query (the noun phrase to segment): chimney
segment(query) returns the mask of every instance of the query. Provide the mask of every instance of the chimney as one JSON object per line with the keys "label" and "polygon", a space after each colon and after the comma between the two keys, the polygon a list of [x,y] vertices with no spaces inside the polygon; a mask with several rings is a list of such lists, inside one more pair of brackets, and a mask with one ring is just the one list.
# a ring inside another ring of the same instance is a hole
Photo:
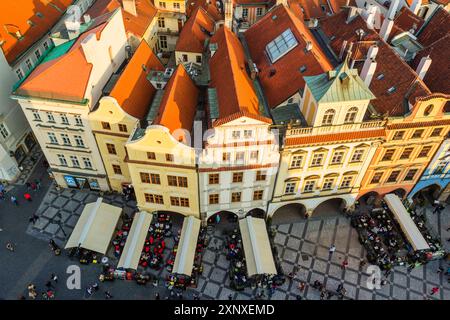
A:
{"label": "chimney", "polygon": [[85,23],[89,23],[91,20],[91,18],[89,14],[85,14],[84,17],[84,21]]}
{"label": "chimney", "polygon": [[421,80],[423,80],[432,62],[432,59],[428,56],[426,56],[421,59],[419,64],[416,70],[416,72]]}
{"label": "chimney", "polygon": [[398,9],[400,2],[400,0],[391,0],[391,2],[386,18],[392,20],[396,19],[395,18],[396,13]]}
{"label": "chimney", "polygon": [[377,64],[375,61],[375,60],[367,58],[365,62],[362,69],[360,76],[361,78],[368,87],[369,87],[372,79],[375,73],[376,68]]}
{"label": "chimney", "polygon": [[358,14],[358,12],[357,7],[356,7],[353,6],[349,8],[348,13],[347,19],[346,22],[347,24],[351,22]]}
{"label": "chimney", "polygon": [[307,52],[311,51],[313,47],[313,45],[311,41],[307,41],[305,49]]}
{"label": "chimney", "polygon": [[124,11],[125,11],[135,16],[137,16],[136,4],[135,0],[123,0],[122,3],[123,3],[123,7]]}
{"label": "chimney", "polygon": [[366,15],[366,23],[368,28],[370,29],[374,29],[374,27],[376,15],[378,13],[378,9],[376,6],[372,5],[370,5],[366,12],[365,17]]}
{"label": "chimney", "polygon": [[387,19],[384,19],[382,26],[380,30],[380,37],[382,37],[384,41],[388,41],[387,40],[389,37],[389,35],[394,25],[394,21],[386,18]]}
{"label": "chimney", "polygon": [[231,30],[233,30],[233,14],[234,16],[233,9],[233,5],[231,1],[232,0],[225,0],[224,7],[224,25],[230,29]]}
{"label": "chimney", "polygon": [[288,6],[287,4],[287,0],[276,0],[276,5],[279,5]]}
{"label": "chimney", "polygon": [[368,50],[367,57],[366,55],[366,60],[368,59],[375,60],[376,57],[379,49],[377,45],[372,45]]}
{"label": "chimney", "polygon": [[410,7],[410,10],[416,15],[418,14],[419,10],[420,9],[422,4],[422,0],[413,0],[413,1]]}
{"label": "chimney", "polygon": [[64,21],[65,26],[68,33],[69,39],[70,40],[71,40],[79,36],[81,24],[79,20],[78,21],[75,15],[72,15]]}

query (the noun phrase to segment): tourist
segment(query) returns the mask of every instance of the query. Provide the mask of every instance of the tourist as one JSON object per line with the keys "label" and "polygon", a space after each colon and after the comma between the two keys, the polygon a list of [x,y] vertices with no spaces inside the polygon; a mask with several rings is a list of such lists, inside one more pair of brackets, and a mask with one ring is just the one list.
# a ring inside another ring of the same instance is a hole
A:
{"label": "tourist", "polygon": [[439,287],[433,287],[431,290],[430,295],[433,295],[439,292]]}
{"label": "tourist", "polygon": [[216,225],[220,223],[221,219],[220,215],[218,214],[216,214],[215,221],[216,221]]}
{"label": "tourist", "polygon": [[31,195],[29,193],[25,193],[24,196],[25,199],[30,202],[32,201]]}
{"label": "tourist", "polygon": [[39,218],[39,216],[37,216],[37,215],[33,213],[31,217],[29,218],[29,222],[32,222],[33,224],[34,225]]}
{"label": "tourist", "polygon": [[442,273],[444,270],[444,268],[443,267],[439,267],[437,271],[438,274]]}
{"label": "tourist", "polygon": [[341,265],[341,269],[345,270],[347,268],[348,264],[348,262],[346,258],[342,263]]}
{"label": "tourist", "polygon": [[299,285],[298,286],[299,291],[302,292],[303,292],[306,286],[306,283],[304,281],[300,281]]}
{"label": "tourist", "polygon": [[231,294],[228,295],[228,300],[233,300],[233,295]]}
{"label": "tourist", "polygon": [[17,198],[13,195],[11,195],[10,199],[12,203],[16,205],[17,207],[19,204]]}
{"label": "tourist", "polygon": [[329,248],[329,254],[331,255],[336,251],[336,247],[333,243]]}
{"label": "tourist", "polygon": [[51,280],[53,280],[56,284],[58,282],[58,278],[56,274],[52,273],[51,276]]}
{"label": "tourist", "polygon": [[105,291],[104,293],[105,295],[105,299],[112,299],[113,297],[109,291]]}
{"label": "tourist", "polygon": [[47,281],[45,285],[48,289],[49,291],[51,288],[55,288],[54,287],[51,282],[52,281]]}
{"label": "tourist", "polygon": [[155,293],[155,300],[160,300],[160,296],[159,293]]}
{"label": "tourist", "polygon": [[14,252],[14,247],[12,243],[11,242],[7,242],[6,247],[9,251]]}

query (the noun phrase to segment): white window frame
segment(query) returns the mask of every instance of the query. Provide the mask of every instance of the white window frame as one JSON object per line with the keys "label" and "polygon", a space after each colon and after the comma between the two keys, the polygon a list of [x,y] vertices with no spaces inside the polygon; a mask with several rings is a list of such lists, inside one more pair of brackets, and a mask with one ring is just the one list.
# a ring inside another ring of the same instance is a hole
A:
{"label": "white window frame", "polygon": [[0,135],[4,138],[2,139],[7,139],[9,137],[10,133],[7,127],[4,123],[0,123]]}

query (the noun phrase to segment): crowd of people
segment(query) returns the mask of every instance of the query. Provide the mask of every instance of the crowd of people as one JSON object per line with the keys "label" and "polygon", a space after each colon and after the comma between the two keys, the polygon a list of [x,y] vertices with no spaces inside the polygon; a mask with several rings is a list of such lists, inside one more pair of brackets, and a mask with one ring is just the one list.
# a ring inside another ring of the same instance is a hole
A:
{"label": "crowd of people", "polygon": [[120,229],[116,233],[112,241],[112,242],[114,249],[114,257],[119,258],[122,252],[124,247],[131,227],[132,221],[128,216],[124,216],[122,225]]}

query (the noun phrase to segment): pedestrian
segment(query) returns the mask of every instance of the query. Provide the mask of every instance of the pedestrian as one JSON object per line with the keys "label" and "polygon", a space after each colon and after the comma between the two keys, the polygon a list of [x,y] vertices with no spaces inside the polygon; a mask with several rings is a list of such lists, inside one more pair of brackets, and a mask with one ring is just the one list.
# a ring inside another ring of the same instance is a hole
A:
{"label": "pedestrian", "polygon": [[48,289],[49,291],[51,288],[55,288],[54,287],[51,282],[52,281],[47,281],[45,285]]}
{"label": "pedestrian", "polygon": [[17,207],[19,204],[17,198],[13,195],[11,195],[10,199],[12,203],[16,205]]}
{"label": "pedestrian", "polygon": [[94,283],[92,286],[92,290],[93,288],[96,292],[97,291],[99,290],[99,286],[98,283]]}
{"label": "pedestrian", "polygon": [[86,291],[89,297],[90,296],[91,296],[93,292],[93,289],[90,285],[86,290]]}
{"label": "pedestrian", "polygon": [[194,293],[193,294],[193,300],[200,300],[200,298],[198,294]]}
{"label": "pedestrian", "polygon": [[13,244],[11,242],[7,242],[6,247],[9,251],[14,252],[15,249],[14,248]]}
{"label": "pedestrian", "polygon": [[40,219],[38,215],[37,217],[37,215],[33,213],[31,217],[29,218],[29,222],[32,222],[33,224],[33,226],[36,222],[36,221]]}
{"label": "pedestrian", "polygon": [[159,293],[155,293],[155,300],[160,300],[160,296]]}
{"label": "pedestrian", "polygon": [[302,300],[302,297],[300,295],[296,295],[296,300]]}
{"label": "pedestrian", "polygon": [[329,248],[329,255],[331,255],[336,251],[336,247],[333,243]]}
{"label": "pedestrian", "polygon": [[36,186],[38,190],[41,188],[41,183],[40,179],[37,178],[35,181]]}
{"label": "pedestrian", "polygon": [[25,199],[30,202],[32,201],[31,195],[29,193],[25,193],[24,196]]}
{"label": "pedestrian", "polygon": [[300,281],[299,285],[298,286],[299,291],[302,292],[303,292],[306,286],[306,283],[304,281]]}
{"label": "pedestrian", "polygon": [[443,267],[439,267],[437,271],[438,274],[442,273],[444,270],[444,268]]}
{"label": "pedestrian", "polygon": [[36,288],[34,284],[30,283],[27,288],[28,290],[28,294],[30,298],[34,300],[35,299],[37,295]]}
{"label": "pedestrian", "polygon": [[309,219],[310,215],[308,212],[305,212],[304,214],[304,218],[307,219]]}
{"label": "pedestrian", "polygon": [[233,295],[231,294],[228,295],[228,300],[233,300]]}
{"label": "pedestrian", "polygon": [[216,214],[215,221],[216,221],[216,225],[220,223],[221,219],[220,215],[218,214]]}
{"label": "pedestrian", "polygon": [[366,261],[365,260],[361,260],[360,263],[360,269],[363,269],[366,264]]}
{"label": "pedestrian", "polygon": [[37,186],[33,181],[31,184],[31,188],[34,192],[35,191],[37,190]]}
{"label": "pedestrian", "polygon": [[341,268],[341,269],[345,270],[348,265],[348,262],[346,258],[342,263]]}
{"label": "pedestrian", "polygon": [[339,293],[343,290],[341,289],[344,289],[344,287],[342,283],[340,284],[339,284],[336,291]]}
{"label": "pedestrian", "polygon": [[430,296],[431,295],[433,295],[439,292],[439,287],[433,287],[431,290]]}
{"label": "pedestrian", "polygon": [[112,299],[113,297],[109,291],[105,291],[104,293],[105,295],[105,299]]}
{"label": "pedestrian", "polygon": [[26,182],[27,191],[28,190],[32,189],[31,188],[31,183],[30,182]]}
{"label": "pedestrian", "polygon": [[51,280],[53,280],[56,284],[58,282],[58,278],[56,274],[52,273],[51,276]]}

